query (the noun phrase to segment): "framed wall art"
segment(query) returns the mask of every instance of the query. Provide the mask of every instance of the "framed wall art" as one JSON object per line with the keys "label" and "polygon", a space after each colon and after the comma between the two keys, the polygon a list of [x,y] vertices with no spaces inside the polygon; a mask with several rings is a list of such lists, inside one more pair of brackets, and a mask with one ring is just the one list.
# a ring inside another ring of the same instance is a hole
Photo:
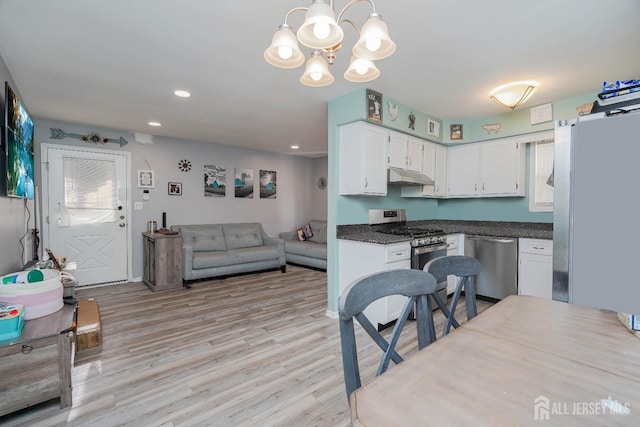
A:
{"label": "framed wall art", "polygon": [[138,188],[154,188],[155,179],[153,170],[138,170],[137,173]]}
{"label": "framed wall art", "polygon": [[366,93],[367,101],[367,116],[368,120],[373,122],[382,123],[382,115],[383,111],[382,106],[382,94],[373,90],[367,89]]}
{"label": "framed wall art", "polygon": [[171,195],[178,195],[178,196],[182,195],[182,183],[174,182],[169,182],[168,185],[168,194]]}
{"label": "framed wall art", "polygon": [[235,195],[236,198],[253,198],[254,187],[253,180],[253,169],[235,168],[235,175],[234,179]]}
{"label": "framed wall art", "polygon": [[264,170],[260,170],[260,198],[275,199],[277,194],[277,175],[276,171]]}
{"label": "framed wall art", "polygon": [[204,165],[204,197],[226,197],[226,167],[218,165]]}
{"label": "framed wall art", "polygon": [[450,127],[450,139],[453,140],[462,140],[463,138],[463,125],[461,124],[451,124]]}
{"label": "framed wall art", "polygon": [[430,119],[428,119],[428,134],[437,137],[441,136],[440,135],[440,123]]}

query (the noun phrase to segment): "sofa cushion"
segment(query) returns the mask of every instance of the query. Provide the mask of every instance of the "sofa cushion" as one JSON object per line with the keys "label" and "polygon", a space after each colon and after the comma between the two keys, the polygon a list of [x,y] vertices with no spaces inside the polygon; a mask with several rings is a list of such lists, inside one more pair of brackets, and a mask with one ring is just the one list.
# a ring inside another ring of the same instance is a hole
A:
{"label": "sofa cushion", "polygon": [[326,221],[313,220],[309,222],[311,229],[314,235],[308,239],[308,241],[327,244],[327,233],[326,231],[327,225]]}
{"label": "sofa cushion", "polygon": [[288,254],[292,254],[327,260],[327,248],[326,244],[309,241],[302,242],[294,240],[285,241],[285,252]]}
{"label": "sofa cushion", "polygon": [[230,259],[228,255],[228,251],[202,251],[198,252],[193,252],[192,266],[193,270],[200,269],[219,267],[225,266],[231,264]]}
{"label": "sofa cushion", "polygon": [[208,225],[186,225],[178,227],[182,238],[183,244],[191,246],[194,252],[207,251],[223,251],[227,250],[227,246],[225,242],[225,236],[223,230],[222,225],[206,224]]}
{"label": "sofa cushion", "polygon": [[224,224],[222,225],[226,242],[226,246],[229,250],[234,249],[261,246],[263,245],[263,240],[260,225],[255,223],[239,223],[235,224]]}
{"label": "sofa cushion", "polygon": [[266,261],[277,260],[281,256],[277,246],[261,246],[259,247],[241,248],[227,251],[228,255],[230,259],[229,264],[237,264]]}

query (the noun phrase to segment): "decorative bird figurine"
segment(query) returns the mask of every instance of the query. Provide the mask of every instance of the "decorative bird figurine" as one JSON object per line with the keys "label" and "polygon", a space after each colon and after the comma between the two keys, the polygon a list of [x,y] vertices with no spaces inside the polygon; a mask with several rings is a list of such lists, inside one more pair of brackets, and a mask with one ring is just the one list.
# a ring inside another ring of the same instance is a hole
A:
{"label": "decorative bird figurine", "polygon": [[395,106],[390,102],[388,102],[388,111],[391,116],[391,120],[395,122],[397,118],[399,113],[399,108],[397,104]]}

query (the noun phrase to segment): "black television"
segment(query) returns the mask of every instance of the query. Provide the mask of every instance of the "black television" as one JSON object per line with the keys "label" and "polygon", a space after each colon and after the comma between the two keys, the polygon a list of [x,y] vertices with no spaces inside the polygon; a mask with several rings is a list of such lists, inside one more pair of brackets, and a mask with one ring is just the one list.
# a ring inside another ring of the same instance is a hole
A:
{"label": "black television", "polygon": [[6,184],[6,195],[10,197],[34,199],[34,126],[30,115],[22,102],[11,88],[8,82],[5,83],[4,144],[4,152],[6,172],[5,180]]}

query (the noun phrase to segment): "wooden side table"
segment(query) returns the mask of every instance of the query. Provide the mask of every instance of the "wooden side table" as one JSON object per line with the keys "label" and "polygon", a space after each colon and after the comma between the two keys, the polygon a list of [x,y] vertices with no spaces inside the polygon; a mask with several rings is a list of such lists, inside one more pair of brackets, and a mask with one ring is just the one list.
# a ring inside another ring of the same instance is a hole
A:
{"label": "wooden side table", "polygon": [[143,282],[153,291],[178,288],[183,286],[182,277],[182,240],[180,234],[172,235],[167,235],[159,233],[155,233],[143,232],[144,261]]}
{"label": "wooden side table", "polygon": [[71,372],[73,361],[73,329],[72,325],[76,306],[65,304],[62,309],[50,315],[26,321],[21,336],[0,342],[0,412],[0,416],[58,397],[62,408],[72,405],[72,393]]}

